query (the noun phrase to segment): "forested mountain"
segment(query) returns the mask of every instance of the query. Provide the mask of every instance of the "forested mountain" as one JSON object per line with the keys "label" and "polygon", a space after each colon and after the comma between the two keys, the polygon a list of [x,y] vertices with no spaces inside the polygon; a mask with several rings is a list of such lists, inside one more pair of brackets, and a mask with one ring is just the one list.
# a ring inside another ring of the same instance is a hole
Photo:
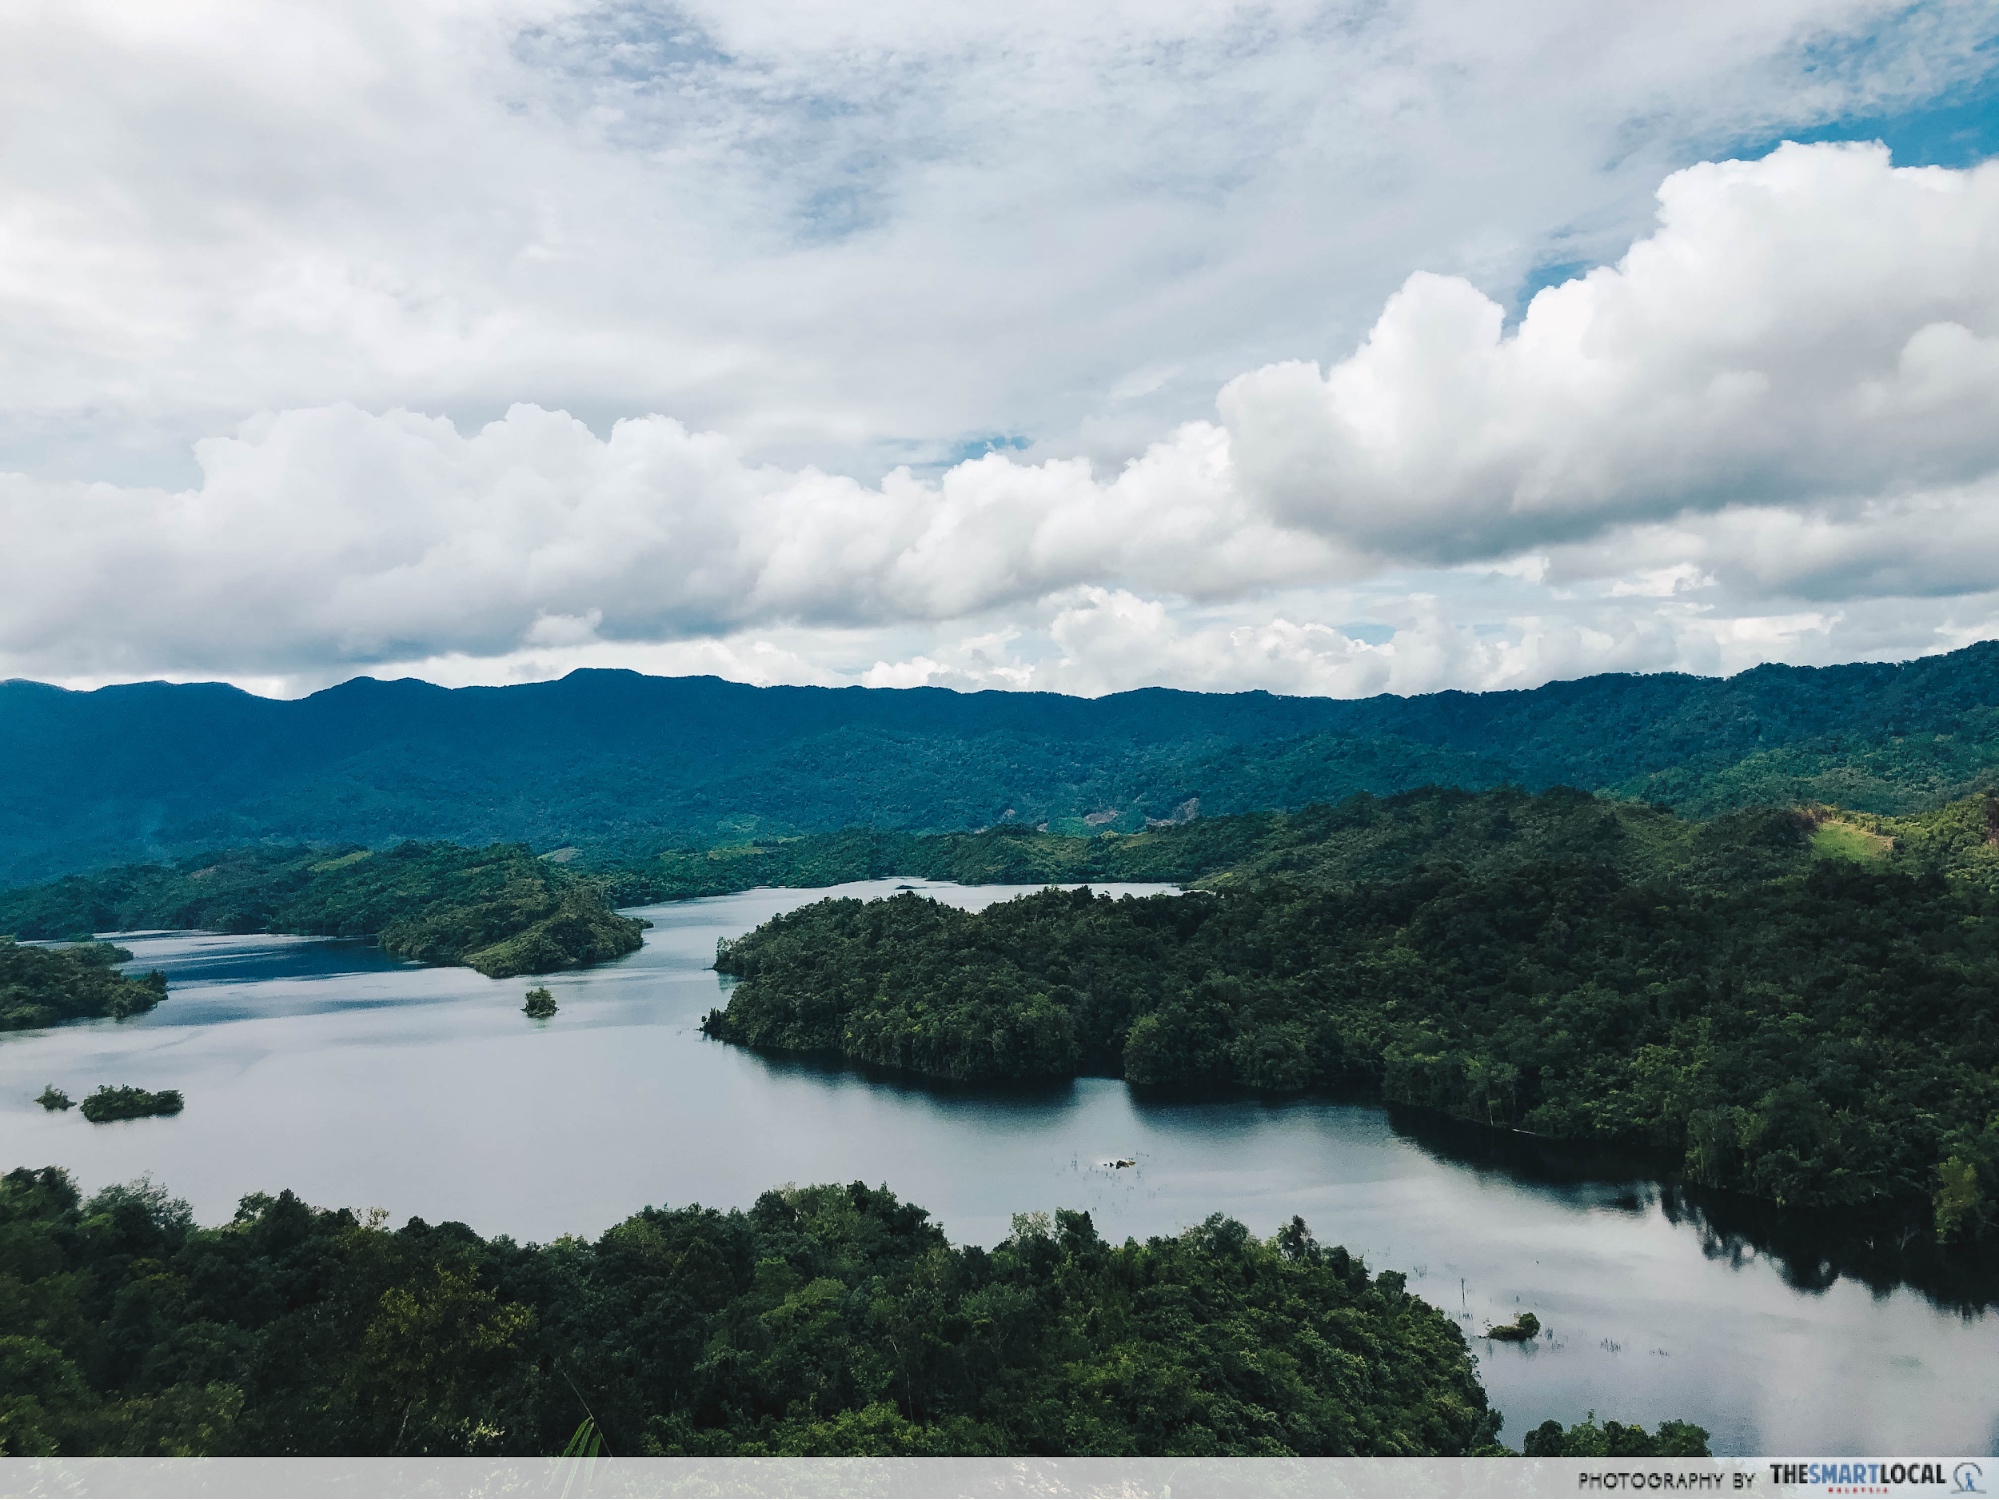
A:
{"label": "forested mountain", "polygon": [[1520,692],[1342,700],[1147,690],[1091,700],[1021,693],[752,687],[715,680],[585,670],[553,683],[449,690],[418,682],[359,679],[297,701],[265,700],[222,685],[134,684],[79,694],[25,681],[0,684],[0,883],[260,841],[381,845],[401,839],[529,842],[538,852],[572,844],[607,855],[849,827],[949,832],[1009,821],[1067,832],[1142,829],[1148,820],[1284,807],[1425,785],[1567,784],[1706,810],[1812,800],[1889,813],[1927,807],[1987,784],[1999,766],[1999,643],[1910,662],[1811,669],[1765,666],[1729,679],[1611,674]]}
{"label": "forested mountain", "polygon": [[[766,1191],[750,1210],[645,1209],[592,1241],[523,1246],[451,1223],[400,1228],[257,1193],[221,1229],[194,1228],[185,1207],[144,1182],[82,1199],[65,1173],[53,1168],[0,1176],[0,1303],[11,1315],[0,1349],[0,1454],[554,1455],[588,1415],[616,1455],[793,1454],[1413,1455],[1491,1452],[1499,1428],[1458,1325],[1404,1288],[1404,1277],[1319,1244],[1298,1219],[1267,1242],[1218,1215],[1176,1237],[1108,1244],[1084,1213],[1018,1215],[1013,1235],[991,1250],[950,1244],[923,1210],[863,1184]],[[1705,1454],[1702,1429],[1664,1420],[1655,1434],[1614,1424],[1528,1430],[1530,1452]]]}
{"label": "forested mountain", "polygon": [[1510,790],[1477,795],[1439,791],[1258,820],[1266,837],[1205,893],[1134,900],[1052,890],[966,913],[907,893],[884,901],[827,900],[779,917],[720,951],[716,967],[743,980],[706,1028],[721,1039],[966,1081],[1108,1073],[1141,1084],[1337,1090],[1557,1138],[1632,1145],[1660,1157],[1688,1181],[1792,1205],[1925,1215],[1944,1239],[1999,1232],[1999,806],[1981,797],[1910,820],[1832,820],[1787,810],[1746,811],[1701,823],[1563,790],[1534,797]]}

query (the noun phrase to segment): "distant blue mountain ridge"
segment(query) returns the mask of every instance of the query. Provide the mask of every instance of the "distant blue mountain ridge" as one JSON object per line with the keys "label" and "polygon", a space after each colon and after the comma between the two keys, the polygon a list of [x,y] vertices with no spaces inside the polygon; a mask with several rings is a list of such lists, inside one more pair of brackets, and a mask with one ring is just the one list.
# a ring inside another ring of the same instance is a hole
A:
{"label": "distant blue mountain ridge", "polygon": [[79,693],[21,679],[0,683],[0,885],[249,843],[526,842],[539,853],[574,847],[586,855],[697,847],[848,827],[947,832],[1011,821],[1071,832],[1135,830],[1154,820],[1304,804],[1424,786],[1562,785],[1669,804],[1696,816],[1745,805],[1820,802],[1885,813],[1923,810],[1999,782],[1999,641],[1910,661],[1811,668],[1765,665],[1730,678],[1609,673],[1529,690],[1347,700],[1148,689],[1089,700],[1044,693],[747,686],[710,677],[666,678],[590,669],[547,683],[459,689],[362,677],[298,700],[264,699],[226,685],[139,683]]}

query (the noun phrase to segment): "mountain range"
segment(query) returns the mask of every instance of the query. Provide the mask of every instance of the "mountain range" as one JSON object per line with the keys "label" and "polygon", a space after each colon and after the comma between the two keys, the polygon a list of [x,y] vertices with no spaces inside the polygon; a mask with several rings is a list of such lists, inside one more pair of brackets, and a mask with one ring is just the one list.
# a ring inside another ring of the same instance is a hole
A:
{"label": "mountain range", "polygon": [[628,853],[854,827],[946,832],[1012,822],[1070,832],[1132,829],[1195,815],[1283,807],[1422,786],[1570,785],[1703,815],[1739,806],[1813,801],[1890,814],[1930,808],[1999,780],[1999,641],[1909,661],[1811,668],[1765,665],[1729,678],[1611,673],[1527,690],[1345,700],[1149,689],[1090,699],[1035,693],[755,686],[587,669],[552,682],[458,689],[362,677],[297,700],[266,699],[223,684],[138,683],[77,692],[21,679],[0,683],[0,883],[19,883],[121,862],[262,842],[386,845],[403,839],[521,840],[540,852]]}

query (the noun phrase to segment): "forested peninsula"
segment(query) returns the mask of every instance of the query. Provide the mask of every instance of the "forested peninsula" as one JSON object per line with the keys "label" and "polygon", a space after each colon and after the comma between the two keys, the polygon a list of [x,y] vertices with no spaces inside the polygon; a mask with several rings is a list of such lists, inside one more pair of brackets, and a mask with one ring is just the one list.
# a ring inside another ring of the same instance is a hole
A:
{"label": "forested peninsula", "polygon": [[151,1010],[166,994],[166,980],[157,970],[141,977],[125,977],[116,966],[133,958],[130,951],[104,943],[82,943],[59,948],[25,946],[0,936],[0,1031],[39,1028],[77,1019],[103,1017],[119,1019]]}
{"label": "forested peninsula", "polygon": [[97,932],[192,928],[232,933],[269,932],[374,939],[391,954],[426,963],[467,965],[491,977],[541,973],[606,961],[639,948],[644,922],[612,912],[600,882],[536,857],[522,844],[498,844],[479,849],[408,842],[385,849],[239,849],[162,864],[134,865],[0,893],[0,930],[24,938],[60,938]]}
{"label": "forested peninsula", "polygon": [[[617,1455],[1455,1455],[1506,1452],[1464,1335],[1450,1318],[1340,1248],[1323,1248],[1299,1219],[1266,1241],[1219,1215],[1176,1236],[1109,1244],[1084,1213],[1018,1215],[1010,1238],[990,1250],[950,1244],[922,1209],[859,1183],[765,1192],[750,1210],[645,1209],[595,1239],[524,1246],[453,1223],[385,1228],[377,1217],[311,1208],[290,1193],[246,1197],[230,1225],[197,1229],[185,1205],[144,1182],[82,1199],[66,1173],[48,1168],[0,1177],[0,1304],[12,1311],[0,1349],[0,1451],[10,1455],[546,1455],[559,1453],[588,1416]],[[1705,1454],[1703,1430],[1667,1420],[1656,1427],[1544,1423],[1526,1433],[1528,1451],[1627,1456]]]}
{"label": "forested peninsula", "polygon": [[1334,1090],[1545,1136],[1631,1145],[1662,1157],[1688,1181],[1785,1204],[1926,1214],[1943,1239],[1978,1237],[1999,1227],[1999,807],[1982,796],[1904,820],[1812,810],[1763,810],[1694,823],[1657,808],[1558,790],[1537,796],[1503,790],[1365,798],[1264,820],[1257,846],[1198,893],[1137,900],[1048,891],[967,913],[909,894],[882,901],[827,900],[778,918],[718,952],[717,968],[744,980],[705,1024],[712,1035],[753,1046],[820,1053],[946,1079],[983,1080],[1110,1074],[1144,1085]]}

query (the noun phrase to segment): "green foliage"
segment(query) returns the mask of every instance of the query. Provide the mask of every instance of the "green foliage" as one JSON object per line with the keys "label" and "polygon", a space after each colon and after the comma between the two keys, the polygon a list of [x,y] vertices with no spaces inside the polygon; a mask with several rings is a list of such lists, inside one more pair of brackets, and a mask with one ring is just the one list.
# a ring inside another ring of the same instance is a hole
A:
{"label": "green foliage", "polygon": [[533,1019],[546,1019],[556,1014],[558,1007],[550,990],[545,986],[538,986],[526,992],[523,1013]]}
{"label": "green foliage", "polygon": [[1593,1412],[1584,1421],[1566,1429],[1552,1418],[1529,1432],[1523,1442],[1523,1454],[1529,1457],[1641,1458],[1662,1457],[1711,1457],[1706,1430],[1696,1425],[1677,1421],[1662,1421],[1655,1433],[1648,1433],[1642,1424],[1625,1425],[1612,1420],[1599,1425]]}
{"label": "green foliage", "polygon": [[1893,843],[1892,863],[1911,872],[1939,874],[1955,882],[1999,893],[1999,796],[1987,793],[1904,817],[1873,816],[1848,812],[1840,814],[1843,820]]}
{"label": "green foliage", "polygon": [[1828,818],[1818,824],[1811,837],[1812,852],[1822,857],[1845,859],[1859,863],[1867,863],[1890,858],[1895,850],[1892,839],[1864,829],[1849,821]]}
{"label": "green foliage", "polygon": [[[810,887],[903,875],[973,884],[1033,884],[1107,881],[1170,882],[1224,887],[1274,875],[1321,885],[1391,877],[1426,863],[1449,861],[1474,872],[1509,867],[1540,857],[1589,858],[1634,878],[1684,874],[1696,878],[1801,867],[1806,851],[1799,835],[1844,825],[1816,825],[1817,813],[1752,809],[1699,824],[1652,804],[1610,801],[1562,787],[1534,796],[1514,786],[1482,792],[1426,787],[1385,798],[1361,792],[1337,804],[1206,818],[1132,834],[1062,835],[1007,826],[969,834],[916,835],[860,830],[661,855],[655,863],[625,868],[615,877],[624,887],[658,900],[725,893],[761,885]],[[1854,827],[1871,858],[1894,842]]]}
{"label": "green foliage", "polygon": [[536,858],[522,845],[499,845],[473,850],[446,844],[405,843],[383,851],[244,848],[192,857],[171,865],[130,866],[0,894],[0,925],[32,938],[77,930],[200,929],[234,933],[277,932],[377,939],[392,954],[427,963],[466,964],[493,978],[547,972],[605,961],[638,948],[642,923],[609,910],[600,883]]}
{"label": "green foliage", "polygon": [[1486,1337],[1497,1341],[1521,1343],[1532,1342],[1539,1334],[1541,1325],[1537,1316],[1529,1310],[1520,1314],[1512,1324],[1488,1327]]}
{"label": "green foliage", "polygon": [[1791,743],[1752,747],[1738,759],[1724,753],[1702,756],[1640,775],[1593,783],[1611,794],[1671,803],[1697,817],[1751,805],[1824,804],[1888,815],[1909,815],[1982,792],[1999,780],[1999,711],[1986,692],[1984,703],[1967,703],[1952,713],[1930,717],[1919,708],[1912,713],[1880,715],[1873,704],[1857,703],[1857,722],[1808,728]]}
{"label": "green foliage", "polygon": [[130,951],[91,942],[58,949],[24,946],[7,937],[0,937],[0,1031],[45,1027],[73,1019],[92,1017],[124,1018],[151,1010],[166,995],[165,977],[156,970],[141,978],[123,976],[112,965],[131,959]]}
{"label": "green foliage", "polygon": [[1950,1240],[1962,1234],[1967,1226],[1982,1219],[1985,1202],[1976,1164],[1962,1156],[1953,1154],[1938,1165],[1940,1184],[1935,1200],[1935,1223],[1939,1239]]}
{"label": "green foliage", "polygon": [[82,1117],[93,1123],[179,1114],[184,1108],[183,1096],[175,1090],[153,1092],[130,1086],[122,1087],[103,1085],[85,1098],[81,1106]]}
{"label": "green foliage", "polygon": [[1986,1240],[1999,1226],[1999,1151],[1999,1115],[1993,1115],[1977,1129],[1974,1121],[1961,1121],[1945,1134],[1941,1159],[1937,1166],[1937,1188],[1934,1200],[1934,1222],[1939,1241]]}
{"label": "green foliage", "polygon": [[1240,864],[1274,839],[1282,840],[1290,823],[1284,814],[1252,813],[1188,821],[1135,833],[1072,834],[1040,832],[1013,823],[969,833],[927,835],[860,828],[702,849],[669,851],[652,860],[617,865],[614,879],[649,900],[670,900],[729,893],[761,886],[813,887],[894,876],[911,876],[970,884],[1034,884],[1108,880],[1131,881],[1190,880]]}
{"label": "green foliage", "polygon": [[1701,824],[1568,792],[1367,798],[1274,821],[1272,843],[1211,892],[1137,900],[1048,891],[967,913],[907,894],[881,901],[827,900],[780,917],[718,952],[717,968],[744,980],[704,1027],[723,1039],[966,1080],[1120,1074],[1134,1084],[1336,1090],[1429,1109],[1482,1125],[1643,1148],[1675,1164],[1688,1181],[1785,1204],[1930,1215],[1951,1236],[1987,1233],[1989,1190],[1999,1171],[1999,905],[1974,856],[1943,838],[1865,863],[1815,856],[1811,816],[1747,812]]}
{"label": "green foliage", "polygon": [[283,1195],[246,1197],[232,1225],[198,1230],[180,1206],[145,1182],[82,1202],[65,1173],[51,1167],[0,1178],[0,1438],[8,1453],[627,1454],[1462,1454],[1493,1450],[1498,1425],[1455,1323],[1343,1250],[1322,1248],[1299,1220],[1266,1242],[1219,1215],[1174,1237],[1108,1244],[1084,1213],[1020,1215],[1011,1238],[991,1250],[950,1245],[923,1211],[861,1184],[769,1191],[748,1211],[645,1209],[596,1239],[529,1247],[415,1219],[396,1232]]}
{"label": "green foliage", "polygon": [[[513,935],[467,953],[461,961],[491,978],[543,973],[606,962],[638,949],[646,922],[612,912],[598,893],[588,889],[569,889],[556,898],[554,910]],[[393,927],[382,934],[384,947],[417,955],[398,946],[399,931]]]}
{"label": "green foliage", "polygon": [[74,1102],[68,1094],[50,1083],[35,1100],[48,1112],[66,1111],[74,1106]]}

